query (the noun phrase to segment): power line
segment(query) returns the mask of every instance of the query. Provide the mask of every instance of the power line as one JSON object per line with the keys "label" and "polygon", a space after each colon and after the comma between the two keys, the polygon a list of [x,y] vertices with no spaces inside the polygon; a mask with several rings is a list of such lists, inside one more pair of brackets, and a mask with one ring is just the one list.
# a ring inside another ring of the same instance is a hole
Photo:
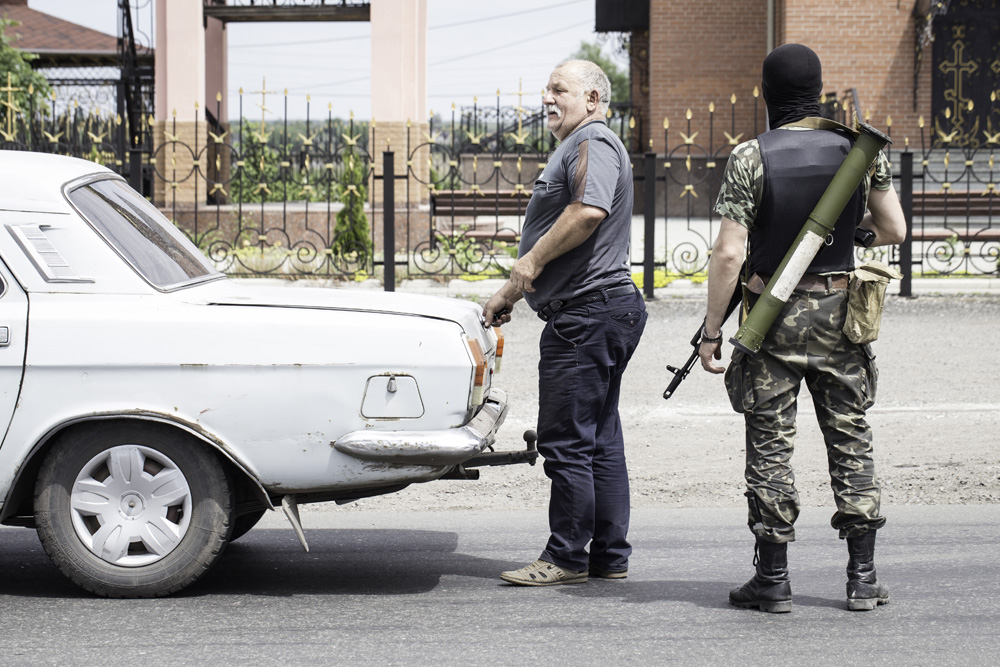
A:
{"label": "power line", "polygon": [[428,68],[444,64],[457,61],[476,56],[491,53],[531,41],[549,36],[556,33],[563,32],[581,27],[590,23],[590,20],[582,22],[561,28],[556,30],[552,30],[519,40],[480,51],[463,55],[429,64]]}
{"label": "power line", "polygon": [[589,0],[570,0],[572,1],[553,4],[521,11],[481,18],[434,26],[429,27],[428,30],[433,30],[460,26],[506,18],[517,16],[521,16],[527,14],[575,4],[582,4]]}
{"label": "power line", "polygon": [[[461,26],[528,14],[571,5],[582,4],[590,0],[570,0],[572,1],[558,3],[516,12],[445,24],[428,27],[428,31]],[[284,42],[244,44],[230,45],[228,49],[245,49],[267,47],[299,46],[303,45],[337,43],[370,39],[370,35],[336,38],[328,38],[313,40],[304,40]]]}
{"label": "power line", "polygon": [[296,46],[315,44],[324,44],[366,40],[370,40],[370,35],[336,38],[327,38],[315,40],[303,40],[286,42],[266,43],[241,44],[228,46],[229,49],[258,49],[264,47],[273,47]]}

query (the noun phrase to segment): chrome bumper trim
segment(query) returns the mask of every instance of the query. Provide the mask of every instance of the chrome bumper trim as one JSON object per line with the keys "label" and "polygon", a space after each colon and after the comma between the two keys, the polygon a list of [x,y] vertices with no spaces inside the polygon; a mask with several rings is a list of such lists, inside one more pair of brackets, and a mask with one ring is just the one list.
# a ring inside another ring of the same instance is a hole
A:
{"label": "chrome bumper trim", "polygon": [[462,427],[440,431],[384,431],[364,430],[347,433],[333,444],[336,450],[362,460],[411,465],[427,465],[434,466],[459,464],[479,454],[495,441],[496,432],[505,419],[508,409],[506,393],[494,387],[482,408],[470,422]]}

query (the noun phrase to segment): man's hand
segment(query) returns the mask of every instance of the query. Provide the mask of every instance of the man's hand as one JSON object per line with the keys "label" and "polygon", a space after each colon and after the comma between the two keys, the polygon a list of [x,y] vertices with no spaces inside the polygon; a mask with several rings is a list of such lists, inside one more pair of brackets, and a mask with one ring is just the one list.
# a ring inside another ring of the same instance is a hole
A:
{"label": "man's hand", "polygon": [[510,275],[510,282],[518,291],[534,292],[535,290],[532,284],[533,280],[538,277],[544,267],[536,262],[532,253],[529,252],[515,261],[511,268]]}
{"label": "man's hand", "polygon": [[722,346],[721,342],[702,342],[699,347],[699,355],[703,369],[711,373],[719,374],[725,372],[725,367],[713,364],[712,359],[721,360],[721,350]]}
{"label": "man's hand", "polygon": [[500,326],[511,321],[511,314],[515,303],[522,298],[521,291],[515,289],[510,281],[509,281],[488,300],[483,309],[483,316],[487,326]]}

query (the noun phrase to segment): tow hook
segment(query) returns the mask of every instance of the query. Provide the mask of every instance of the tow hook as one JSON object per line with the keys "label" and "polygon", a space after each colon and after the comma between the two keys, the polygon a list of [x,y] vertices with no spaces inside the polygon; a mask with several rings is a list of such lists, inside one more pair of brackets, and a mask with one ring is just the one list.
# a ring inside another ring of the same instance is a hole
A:
{"label": "tow hook", "polygon": [[538,457],[537,442],[537,435],[535,430],[529,429],[524,432],[523,437],[526,443],[526,449],[519,451],[491,452],[478,455],[458,465],[441,478],[450,479],[475,480],[479,479],[479,471],[468,469],[489,466],[509,465],[525,463],[534,466]]}

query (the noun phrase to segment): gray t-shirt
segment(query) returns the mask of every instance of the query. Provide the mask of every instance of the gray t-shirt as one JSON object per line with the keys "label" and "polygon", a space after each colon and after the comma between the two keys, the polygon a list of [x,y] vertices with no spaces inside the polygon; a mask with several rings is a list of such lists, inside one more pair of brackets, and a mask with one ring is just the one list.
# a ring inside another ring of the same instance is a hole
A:
{"label": "gray t-shirt", "polygon": [[577,129],[556,148],[535,185],[526,210],[518,256],[526,254],[551,227],[569,204],[578,202],[603,209],[609,214],[585,242],[550,262],[533,282],[536,292],[524,292],[526,302],[536,312],[554,299],[567,300],[585,293],[630,281],[630,231],[633,203],[633,179],[630,159],[621,141],[602,121],[592,121]]}

